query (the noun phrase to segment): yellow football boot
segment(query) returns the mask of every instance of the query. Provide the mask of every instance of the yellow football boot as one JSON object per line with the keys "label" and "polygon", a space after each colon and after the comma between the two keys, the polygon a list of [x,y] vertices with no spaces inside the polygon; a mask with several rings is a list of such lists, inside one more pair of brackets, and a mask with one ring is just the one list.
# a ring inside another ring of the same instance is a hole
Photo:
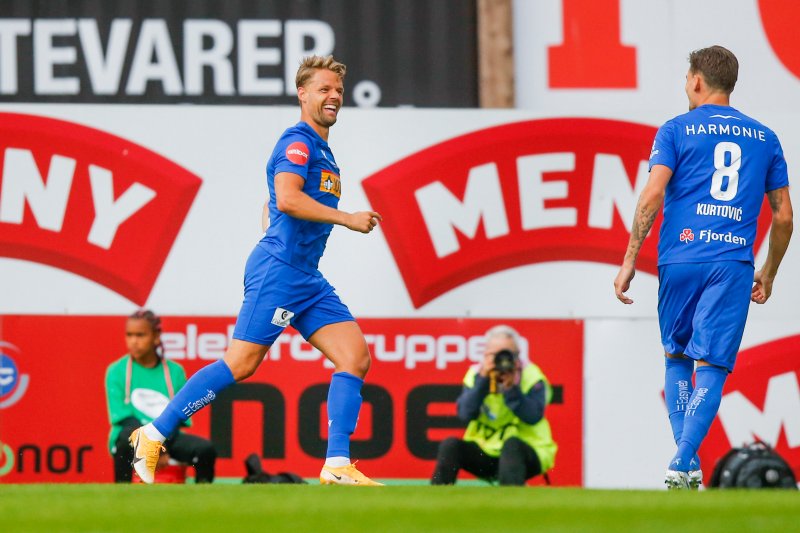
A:
{"label": "yellow football boot", "polygon": [[344,485],[367,486],[383,486],[385,485],[372,480],[357,469],[354,464],[343,467],[332,467],[324,464],[320,474],[320,483],[324,485]]}
{"label": "yellow football boot", "polygon": [[133,466],[135,471],[144,483],[151,484],[154,482],[154,476],[160,453],[165,450],[161,442],[149,439],[144,433],[140,427],[131,433],[129,440],[134,452]]}

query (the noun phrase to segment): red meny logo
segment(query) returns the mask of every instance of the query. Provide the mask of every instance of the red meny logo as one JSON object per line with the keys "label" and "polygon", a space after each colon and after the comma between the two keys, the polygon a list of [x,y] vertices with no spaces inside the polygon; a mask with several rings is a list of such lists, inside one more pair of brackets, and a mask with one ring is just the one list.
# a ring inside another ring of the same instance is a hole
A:
{"label": "red meny logo", "polygon": [[[563,118],[525,121],[489,128],[457,137],[418,152],[366,178],[362,184],[373,208],[385,217],[382,228],[414,305],[419,307],[451,289],[488,274],[528,263],[577,260],[618,264],[624,254],[638,196],[649,176],[648,157],[657,128],[651,126],[614,120],[578,118]],[[637,265],[641,270],[655,274],[657,265],[656,240],[661,220],[660,215],[642,248]],[[757,242],[766,235],[768,221],[760,221]]]}
{"label": "red meny logo", "polygon": [[56,119],[11,113],[0,113],[0,163],[2,170],[0,188],[0,255],[39,262],[67,270],[98,282],[140,305],[144,304],[201,184],[200,178],[162,156],[122,138],[95,129]]}

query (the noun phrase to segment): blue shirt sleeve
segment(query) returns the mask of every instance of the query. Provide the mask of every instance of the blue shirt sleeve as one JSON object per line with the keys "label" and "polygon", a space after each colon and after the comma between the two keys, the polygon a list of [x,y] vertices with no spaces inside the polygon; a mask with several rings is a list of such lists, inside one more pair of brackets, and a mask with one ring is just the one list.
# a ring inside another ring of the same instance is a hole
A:
{"label": "blue shirt sleeve", "polygon": [[675,129],[676,125],[673,121],[669,121],[659,128],[655,138],[649,161],[649,169],[652,170],[653,165],[663,165],[675,171],[676,162]]}
{"label": "blue shirt sleeve", "polygon": [[788,171],[782,148],[777,136],[773,132],[772,136],[774,141],[774,151],[766,179],[765,186],[765,192],[788,186]]}
{"label": "blue shirt sleeve", "polygon": [[299,175],[305,180],[307,178],[313,146],[307,137],[299,133],[291,133],[284,136],[279,140],[273,153],[273,162],[275,175],[281,172],[289,172]]}
{"label": "blue shirt sleeve", "polygon": [[476,374],[473,387],[464,386],[460,395],[457,400],[457,414],[458,418],[465,422],[469,422],[478,416],[480,412],[480,408],[486,396],[488,395],[490,386],[490,379]]}
{"label": "blue shirt sleeve", "polygon": [[533,425],[539,422],[543,417],[546,404],[546,387],[544,381],[539,381],[524,395],[517,384],[504,392],[504,401],[511,411],[526,424]]}

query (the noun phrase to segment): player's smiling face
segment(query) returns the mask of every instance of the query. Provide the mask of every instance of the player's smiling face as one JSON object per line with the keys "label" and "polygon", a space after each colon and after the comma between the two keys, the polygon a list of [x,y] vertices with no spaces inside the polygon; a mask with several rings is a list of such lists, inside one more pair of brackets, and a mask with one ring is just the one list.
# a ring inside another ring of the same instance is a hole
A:
{"label": "player's smiling face", "polygon": [[301,104],[303,115],[314,123],[324,128],[329,128],[336,122],[338,113],[343,101],[343,81],[335,72],[325,69],[318,69],[306,84],[298,89],[298,94]]}

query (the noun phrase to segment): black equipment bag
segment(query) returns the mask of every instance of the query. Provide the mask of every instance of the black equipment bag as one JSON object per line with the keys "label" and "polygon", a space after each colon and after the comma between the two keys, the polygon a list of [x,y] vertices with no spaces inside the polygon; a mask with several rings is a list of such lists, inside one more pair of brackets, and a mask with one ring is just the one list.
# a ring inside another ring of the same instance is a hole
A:
{"label": "black equipment bag", "polygon": [[288,483],[305,484],[307,483],[303,478],[296,474],[291,472],[282,472],[275,475],[271,475],[263,470],[260,458],[257,454],[253,453],[246,458],[245,463],[247,474],[242,483]]}
{"label": "black equipment bag", "polygon": [[768,445],[761,442],[756,442],[739,448],[733,448],[718,461],[713,471],[709,486],[719,488],[758,488],[797,489],[797,482],[793,471],[789,464]]}

